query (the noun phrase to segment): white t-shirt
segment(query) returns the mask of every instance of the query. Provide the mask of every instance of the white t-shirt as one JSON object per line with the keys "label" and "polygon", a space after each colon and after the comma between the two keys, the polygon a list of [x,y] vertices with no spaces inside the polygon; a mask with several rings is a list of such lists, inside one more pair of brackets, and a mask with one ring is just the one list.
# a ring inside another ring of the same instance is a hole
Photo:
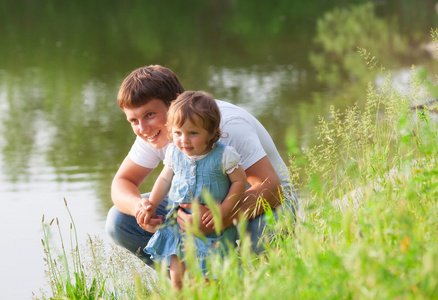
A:
{"label": "white t-shirt", "polygon": [[[241,156],[241,164],[245,170],[267,155],[279,177],[284,188],[290,188],[291,185],[288,171],[286,166],[278,152],[270,135],[261,123],[254,117],[244,109],[233,104],[219,100],[216,100],[221,112],[221,128],[224,137],[220,139],[221,143],[234,147]],[[164,160],[167,146],[160,149],[153,148],[150,144],[138,137],[137,137],[128,155],[133,162],[143,167],[153,169],[157,167],[159,162]]]}

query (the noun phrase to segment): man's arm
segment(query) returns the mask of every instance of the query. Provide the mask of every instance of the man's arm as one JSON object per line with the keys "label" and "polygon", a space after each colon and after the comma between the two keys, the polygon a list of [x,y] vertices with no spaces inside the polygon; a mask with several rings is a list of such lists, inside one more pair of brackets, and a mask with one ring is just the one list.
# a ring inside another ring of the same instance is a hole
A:
{"label": "man's arm", "polygon": [[244,196],[224,221],[224,229],[232,225],[234,219],[238,219],[240,215],[243,215],[245,219],[250,219],[262,214],[265,212],[264,204],[260,201],[267,201],[271,208],[275,208],[281,204],[280,192],[281,190],[281,182],[270,161],[267,156],[266,156],[244,171],[247,176],[247,181],[251,184],[250,188],[246,190]]}
{"label": "man's arm", "polygon": [[153,169],[142,167],[136,164],[128,157],[126,157],[115,176],[112,183],[111,190],[111,195],[113,202],[118,209],[122,212],[129,215],[134,216],[141,205],[141,196],[139,191],[139,187],[143,182],[151,173]]}
{"label": "man's arm", "polygon": [[[260,196],[267,201],[272,208],[278,207],[281,203],[279,192],[281,189],[281,182],[270,161],[267,156],[265,156],[250,167],[245,170],[247,177],[247,181],[252,185],[245,193],[242,199],[231,212],[223,221],[223,229],[233,225],[233,219],[239,219],[241,213],[247,219],[253,218],[263,213],[264,213],[264,208],[259,199]],[[178,223],[184,231],[186,222],[191,223],[192,221],[192,215],[188,215],[184,211],[180,210],[178,212]],[[200,221],[200,230],[203,234],[207,234],[213,232],[212,227],[208,228]],[[189,209],[190,205],[186,205],[180,204],[181,207]]]}

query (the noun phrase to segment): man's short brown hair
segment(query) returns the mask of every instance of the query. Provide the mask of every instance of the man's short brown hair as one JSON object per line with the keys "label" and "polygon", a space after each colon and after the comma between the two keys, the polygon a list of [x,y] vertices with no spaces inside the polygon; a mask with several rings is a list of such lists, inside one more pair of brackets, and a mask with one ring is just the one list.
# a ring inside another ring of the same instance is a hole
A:
{"label": "man's short brown hair", "polygon": [[153,99],[157,99],[163,101],[168,108],[171,102],[176,99],[177,95],[183,93],[184,89],[177,76],[168,68],[158,65],[149,65],[151,66],[142,67],[135,70],[129,75],[125,79],[120,87],[117,99],[117,103],[121,109],[128,108],[136,108],[144,105]]}

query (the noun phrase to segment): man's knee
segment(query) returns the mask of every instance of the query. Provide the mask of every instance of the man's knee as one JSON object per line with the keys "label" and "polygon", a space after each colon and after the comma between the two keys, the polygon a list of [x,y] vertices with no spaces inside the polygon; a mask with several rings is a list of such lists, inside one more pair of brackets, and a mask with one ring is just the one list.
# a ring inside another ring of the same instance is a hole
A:
{"label": "man's knee", "polygon": [[108,235],[116,245],[120,246],[126,249],[139,256],[144,255],[142,250],[146,245],[152,235],[152,233],[145,231],[139,227],[136,221],[135,217],[125,214],[121,212],[114,206],[109,210],[108,214],[105,228]]}
{"label": "man's knee", "polygon": [[118,215],[120,212],[114,205],[108,212],[105,226],[105,230],[108,236],[112,239],[114,243],[119,244],[120,228],[119,229],[118,219],[119,221]]}

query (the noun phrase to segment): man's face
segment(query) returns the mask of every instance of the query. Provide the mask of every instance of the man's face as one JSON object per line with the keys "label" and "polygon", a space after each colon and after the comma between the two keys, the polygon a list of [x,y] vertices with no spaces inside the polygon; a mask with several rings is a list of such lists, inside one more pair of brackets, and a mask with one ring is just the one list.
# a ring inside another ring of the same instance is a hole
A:
{"label": "man's face", "polygon": [[167,145],[169,141],[166,127],[167,117],[167,107],[162,100],[154,99],[142,106],[137,108],[124,108],[123,110],[128,120],[131,124],[134,133],[155,148],[158,149],[162,148]]}

